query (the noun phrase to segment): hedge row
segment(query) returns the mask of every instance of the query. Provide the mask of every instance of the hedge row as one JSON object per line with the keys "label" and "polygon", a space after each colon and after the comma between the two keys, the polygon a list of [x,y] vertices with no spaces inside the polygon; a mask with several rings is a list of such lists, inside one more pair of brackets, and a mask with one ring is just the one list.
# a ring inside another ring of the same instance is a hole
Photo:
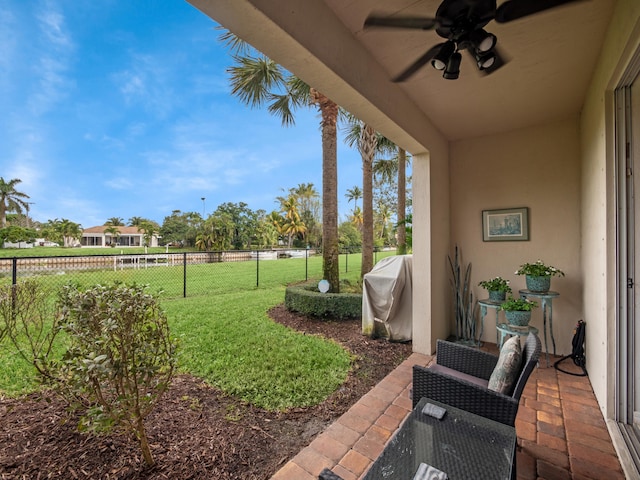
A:
{"label": "hedge row", "polygon": [[318,291],[317,282],[288,286],[285,295],[285,305],[288,310],[293,311],[309,316],[323,318],[340,319],[361,318],[362,312],[362,294],[348,293],[322,293]]}

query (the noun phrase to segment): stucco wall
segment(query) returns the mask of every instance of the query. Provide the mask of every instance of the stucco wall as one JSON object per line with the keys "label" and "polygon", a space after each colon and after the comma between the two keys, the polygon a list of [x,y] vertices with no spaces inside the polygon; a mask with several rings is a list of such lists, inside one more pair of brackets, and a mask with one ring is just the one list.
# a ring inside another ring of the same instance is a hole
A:
{"label": "stucco wall", "polygon": [[[471,281],[475,298],[487,298],[487,291],[477,286],[479,281],[492,278],[499,275],[509,280],[514,293],[525,287],[525,279],[514,273],[522,263],[540,259],[563,270],[567,277],[552,279],[552,289],[561,294],[553,303],[553,323],[557,352],[562,355],[570,352],[573,326],[583,315],[580,261],[580,205],[579,201],[580,157],[578,122],[577,117],[498,135],[459,141],[451,144],[451,243],[460,247],[465,263],[472,263]],[[530,240],[513,242],[484,242],[482,238],[482,210],[502,208],[528,207]],[[486,317],[483,341],[496,342],[495,316],[491,310]],[[540,308],[533,312],[531,324],[543,331],[542,313]],[[500,312],[500,319],[504,321],[504,314]],[[551,338],[548,349],[552,351]]]}

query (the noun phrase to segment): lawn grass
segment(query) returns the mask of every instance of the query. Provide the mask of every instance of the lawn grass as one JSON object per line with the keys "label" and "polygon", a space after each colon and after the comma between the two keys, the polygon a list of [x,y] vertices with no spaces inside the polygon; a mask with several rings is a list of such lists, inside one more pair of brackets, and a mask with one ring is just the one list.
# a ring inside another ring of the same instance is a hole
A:
{"label": "lawn grass", "polygon": [[[209,293],[181,298],[181,267],[155,267],[147,270],[101,271],[98,280],[104,283],[119,280],[149,284],[152,292],[162,290],[161,303],[167,314],[172,334],[180,339],[179,360],[180,371],[194,375],[229,394],[269,410],[280,410],[319,404],[347,378],[351,358],[343,348],[331,341],[294,332],[270,320],[266,311],[283,301],[286,283],[304,280],[305,259],[289,259],[259,262],[260,287],[256,288],[256,262],[217,263],[188,266],[192,279],[188,285],[188,292],[206,287]],[[15,396],[38,389],[33,368],[13,351],[13,347],[5,340],[0,346],[0,395]],[[341,261],[341,278],[356,284],[359,279],[360,255],[351,255]],[[47,276],[46,281],[61,285],[72,279],[86,286],[97,283],[95,272]],[[311,278],[321,279],[322,257],[311,257],[307,266]],[[159,271],[164,272],[160,279],[150,277]]]}

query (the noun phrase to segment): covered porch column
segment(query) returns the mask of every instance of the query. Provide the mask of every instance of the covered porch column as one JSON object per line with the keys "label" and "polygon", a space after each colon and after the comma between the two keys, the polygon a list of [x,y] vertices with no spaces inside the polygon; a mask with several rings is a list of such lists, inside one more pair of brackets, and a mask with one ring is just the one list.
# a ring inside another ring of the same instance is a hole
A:
{"label": "covered porch column", "polygon": [[449,314],[450,296],[447,263],[446,257],[450,249],[449,186],[448,150],[443,144],[441,148],[413,155],[412,165],[413,223],[413,332],[412,344],[414,352],[431,355],[435,352],[435,343],[438,338],[446,338],[450,335]]}

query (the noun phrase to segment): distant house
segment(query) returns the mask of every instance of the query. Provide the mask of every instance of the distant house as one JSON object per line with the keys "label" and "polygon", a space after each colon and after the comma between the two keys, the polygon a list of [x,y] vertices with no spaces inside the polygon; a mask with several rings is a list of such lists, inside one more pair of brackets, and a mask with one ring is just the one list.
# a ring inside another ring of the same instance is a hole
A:
{"label": "distant house", "polygon": [[[84,229],[80,241],[82,247],[109,247],[113,246],[124,247],[139,247],[145,245],[144,236],[144,232],[133,226],[118,226],[119,236],[115,236],[110,233],[104,233],[110,226],[97,226]],[[149,247],[158,247],[158,235],[153,235]]]}

